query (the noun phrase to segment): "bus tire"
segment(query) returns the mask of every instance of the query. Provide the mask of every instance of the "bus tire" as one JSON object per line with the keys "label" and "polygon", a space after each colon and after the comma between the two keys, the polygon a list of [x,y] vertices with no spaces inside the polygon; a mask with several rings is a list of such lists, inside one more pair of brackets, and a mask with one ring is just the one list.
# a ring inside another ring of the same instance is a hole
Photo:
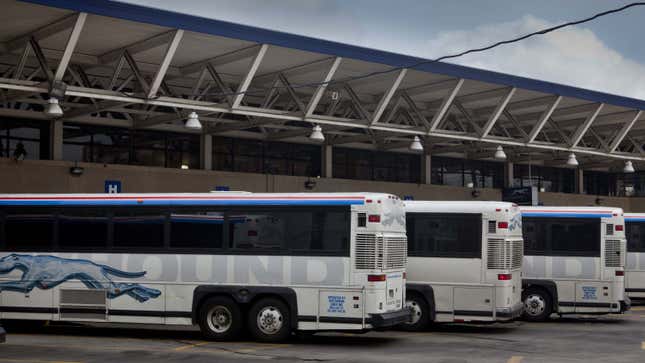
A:
{"label": "bus tire", "polygon": [[257,340],[263,342],[277,342],[285,340],[289,337],[291,333],[290,312],[286,304],[279,299],[275,298],[262,298],[253,305],[249,311],[247,320],[248,324],[248,328],[252,336]]}
{"label": "bus tire", "polygon": [[408,295],[406,299],[406,307],[410,307],[412,310],[412,322],[405,323],[400,326],[402,330],[411,331],[420,331],[424,330],[428,326],[430,319],[430,311],[429,306],[425,299],[419,294],[413,294]]}
{"label": "bus tire", "polygon": [[223,296],[216,296],[207,299],[201,306],[198,317],[198,322],[202,333],[207,339],[221,341],[234,339],[239,336],[243,327],[242,314],[238,305],[231,298]]}
{"label": "bus tire", "polygon": [[537,322],[538,321],[546,321],[550,316],[552,312],[552,299],[550,295],[546,290],[539,288],[529,288],[522,292],[522,300],[524,304],[524,309],[523,316],[524,320]]}

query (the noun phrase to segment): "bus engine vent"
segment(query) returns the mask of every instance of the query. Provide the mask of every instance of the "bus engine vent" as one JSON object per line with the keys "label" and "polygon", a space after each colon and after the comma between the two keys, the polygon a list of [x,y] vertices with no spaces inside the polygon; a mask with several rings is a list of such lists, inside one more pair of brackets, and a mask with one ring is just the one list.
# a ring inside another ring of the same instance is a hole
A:
{"label": "bus engine vent", "polygon": [[386,236],[385,239],[385,264],[384,269],[400,269],[406,267],[407,257],[407,238],[404,236]]}
{"label": "bus engine vent", "polygon": [[497,223],[496,221],[488,221],[488,233],[490,234],[494,234],[496,233],[496,229]]}
{"label": "bus engine vent", "polygon": [[624,263],[623,263],[625,252],[623,248],[623,242],[620,240],[605,240],[605,267],[623,267]]}
{"label": "bus engine vent", "polygon": [[508,270],[519,269],[522,267],[523,253],[523,240],[488,239],[487,255],[488,259],[487,266],[488,269],[503,269]]}
{"label": "bus engine vent", "polygon": [[396,269],[405,268],[407,261],[407,238],[404,236],[389,236],[385,237],[372,234],[356,234],[356,240],[355,263],[355,269],[374,270]]}

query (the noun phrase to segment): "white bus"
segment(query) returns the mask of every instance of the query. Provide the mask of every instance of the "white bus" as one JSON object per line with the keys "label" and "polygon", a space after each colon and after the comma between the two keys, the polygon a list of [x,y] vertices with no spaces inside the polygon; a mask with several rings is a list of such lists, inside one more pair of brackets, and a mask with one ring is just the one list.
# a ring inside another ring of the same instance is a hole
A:
{"label": "white bus", "polygon": [[520,316],[522,310],[521,291],[521,267],[523,252],[520,210],[515,204],[503,202],[479,202],[405,201],[409,256],[406,286],[407,304],[413,311],[412,321],[404,326],[410,330],[422,330],[429,322],[467,322],[476,321],[491,322],[509,320]]}
{"label": "white bus", "polygon": [[641,300],[645,299],[645,213],[625,213],[625,227],[627,242],[627,259],[625,269],[625,290],[627,295],[632,299],[636,299]]}
{"label": "white bus", "polygon": [[232,339],[247,329],[256,340],[281,341],[294,331],[342,330],[359,331],[392,326],[410,320],[409,310],[404,308],[406,251],[405,218],[402,201],[395,196],[375,193],[264,194],[227,192],[199,194],[158,194],[0,195],[0,319],[198,325],[205,336],[211,339]]}
{"label": "white bus", "polygon": [[624,229],[624,218],[622,209],[609,207],[522,207],[523,233],[525,243],[523,271],[523,299],[525,303],[525,319],[536,321],[546,320],[552,313],[563,314],[577,313],[590,314],[622,313],[630,308],[630,300],[625,296],[624,285],[624,272],[626,245]]}

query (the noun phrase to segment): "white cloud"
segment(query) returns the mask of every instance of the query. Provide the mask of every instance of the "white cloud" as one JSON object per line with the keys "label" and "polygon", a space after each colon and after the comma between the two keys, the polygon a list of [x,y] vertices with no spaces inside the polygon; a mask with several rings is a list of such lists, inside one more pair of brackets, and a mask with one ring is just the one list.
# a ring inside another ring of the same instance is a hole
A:
{"label": "white cloud", "polygon": [[[645,99],[645,65],[625,57],[602,42],[591,30],[581,27],[571,27],[516,43],[501,46],[491,50],[446,61],[465,65],[565,84],[641,99]],[[445,31],[428,40],[425,56],[433,58],[491,44],[495,42],[525,34],[555,25],[541,19],[528,15],[516,21],[478,27],[472,30]]]}

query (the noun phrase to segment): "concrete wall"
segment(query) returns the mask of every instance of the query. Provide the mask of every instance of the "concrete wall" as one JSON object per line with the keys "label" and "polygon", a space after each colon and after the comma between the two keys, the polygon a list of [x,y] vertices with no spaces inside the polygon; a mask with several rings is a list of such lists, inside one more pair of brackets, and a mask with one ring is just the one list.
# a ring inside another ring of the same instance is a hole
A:
{"label": "concrete wall", "polygon": [[[304,185],[308,178],[288,176],[197,170],[185,170],[123,165],[107,165],[87,163],[77,163],[85,170],[81,176],[70,175],[69,169],[76,164],[72,162],[37,160],[16,161],[0,157],[0,193],[103,193],[105,180],[121,180],[123,192],[207,192],[221,185],[229,186],[231,190],[242,190],[254,192],[301,192],[308,191]],[[477,199],[472,196],[473,189],[438,185],[379,182],[327,178],[313,179],[317,185],[310,191],[319,192],[386,192],[402,196],[410,195],[419,200],[500,200],[502,191],[495,189],[480,189]],[[547,205],[596,205],[596,196],[556,193],[540,193],[540,199]],[[631,198],[601,197],[601,205],[619,206],[628,211],[645,211],[645,198]]]}

